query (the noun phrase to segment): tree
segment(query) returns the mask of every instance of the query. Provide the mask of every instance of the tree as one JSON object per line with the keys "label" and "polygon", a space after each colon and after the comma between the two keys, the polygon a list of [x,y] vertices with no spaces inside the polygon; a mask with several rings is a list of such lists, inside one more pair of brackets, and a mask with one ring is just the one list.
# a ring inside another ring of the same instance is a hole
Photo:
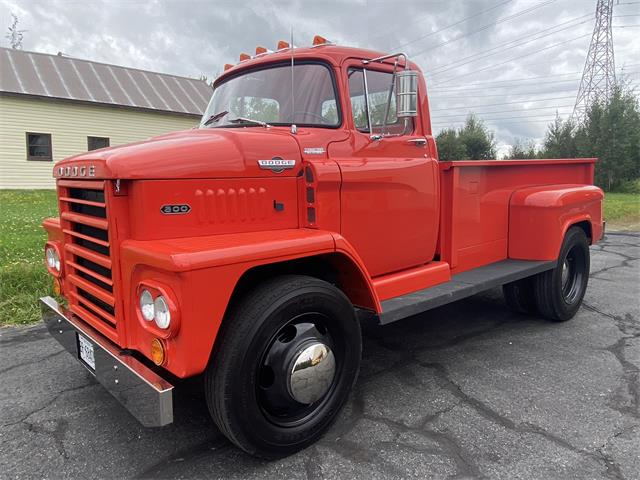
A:
{"label": "tree", "polygon": [[438,149],[439,159],[444,161],[451,160],[456,160],[467,159],[468,157],[465,146],[459,138],[456,130],[452,128],[443,130],[437,135],[436,140]]}
{"label": "tree", "polygon": [[482,121],[478,120],[474,114],[470,114],[467,118],[464,126],[459,130],[458,135],[465,147],[468,158],[472,160],[486,160],[495,158],[496,154],[494,134],[487,129]]}
{"label": "tree", "polygon": [[482,160],[495,158],[496,153],[494,136],[475,115],[470,114],[465,121],[465,125],[457,130],[453,129],[444,129],[436,138],[440,160],[462,160],[466,159],[477,160]]}
{"label": "tree", "polygon": [[13,19],[11,24],[8,28],[8,32],[5,36],[9,41],[9,43],[12,49],[22,49],[23,34],[27,30],[19,30],[18,27],[19,20],[17,16],[12,13],[11,15]]}
{"label": "tree", "polygon": [[534,142],[530,140],[531,141],[526,142],[521,139],[517,139],[514,144],[510,146],[508,153],[502,159],[530,159],[539,157],[539,152]]}
{"label": "tree", "polygon": [[549,158],[598,157],[595,173],[595,183],[607,191],[620,189],[640,178],[640,108],[637,95],[628,85],[617,85],[609,99],[595,102],[588,108],[584,122],[578,126],[569,121],[562,121],[558,116],[548,127],[545,139],[542,155]]}

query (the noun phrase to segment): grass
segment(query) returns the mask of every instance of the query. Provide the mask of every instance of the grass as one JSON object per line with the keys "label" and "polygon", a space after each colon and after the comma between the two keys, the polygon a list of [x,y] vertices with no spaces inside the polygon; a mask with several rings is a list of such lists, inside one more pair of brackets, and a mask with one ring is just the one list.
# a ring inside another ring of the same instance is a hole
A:
{"label": "grass", "polygon": [[40,225],[44,218],[57,215],[56,195],[54,190],[13,191],[9,190],[0,190],[0,325],[34,323],[40,319],[38,300],[40,296],[51,294],[51,279],[44,266],[43,253],[46,234]]}
{"label": "grass", "polygon": [[[51,293],[51,279],[45,269],[43,257],[43,247],[47,237],[41,226],[43,218],[57,215],[56,196],[53,190],[14,191],[10,190],[0,190],[0,325],[17,324],[29,324],[38,321],[40,317],[38,298]],[[640,230],[640,195],[629,193],[610,193],[606,195],[604,207],[608,230]]]}
{"label": "grass", "polygon": [[640,194],[634,193],[607,193],[605,196],[604,211],[608,231],[621,230],[627,230],[640,231]]}

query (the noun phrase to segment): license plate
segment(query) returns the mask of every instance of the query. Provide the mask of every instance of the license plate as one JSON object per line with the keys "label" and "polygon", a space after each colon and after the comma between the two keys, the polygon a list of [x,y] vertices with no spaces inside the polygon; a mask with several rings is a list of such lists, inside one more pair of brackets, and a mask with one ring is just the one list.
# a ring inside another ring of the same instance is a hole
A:
{"label": "license plate", "polygon": [[95,366],[94,347],[92,343],[82,335],[78,334],[79,358],[84,362],[95,371]]}

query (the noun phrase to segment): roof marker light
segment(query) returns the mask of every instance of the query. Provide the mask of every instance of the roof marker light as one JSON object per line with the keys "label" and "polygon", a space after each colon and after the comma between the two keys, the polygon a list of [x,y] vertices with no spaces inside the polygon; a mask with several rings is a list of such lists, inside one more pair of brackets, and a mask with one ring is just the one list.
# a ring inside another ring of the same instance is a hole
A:
{"label": "roof marker light", "polygon": [[313,46],[316,46],[330,44],[333,43],[329,41],[325,38],[319,35],[315,35],[313,39]]}
{"label": "roof marker light", "polygon": [[225,64],[224,67],[224,71],[226,71],[230,69],[235,65],[232,64]]}
{"label": "roof marker light", "polygon": [[281,50],[290,48],[290,44],[287,42],[282,40],[278,42],[277,46],[277,50]]}
{"label": "roof marker light", "polygon": [[239,58],[241,63],[242,62],[251,59],[251,57],[250,55],[245,53],[241,53]]}
{"label": "roof marker light", "polygon": [[268,49],[264,47],[260,46],[257,46],[255,52],[255,56],[260,55],[268,53]]}

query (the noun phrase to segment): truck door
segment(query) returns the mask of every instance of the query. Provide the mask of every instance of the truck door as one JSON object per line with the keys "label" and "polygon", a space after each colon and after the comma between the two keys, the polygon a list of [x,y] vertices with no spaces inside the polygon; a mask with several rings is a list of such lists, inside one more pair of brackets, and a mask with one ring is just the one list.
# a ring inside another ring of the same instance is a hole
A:
{"label": "truck door", "polygon": [[[373,277],[424,264],[432,260],[436,246],[439,213],[437,163],[426,140],[420,116],[406,119],[396,117],[395,95],[390,93],[392,67],[388,65],[367,65],[366,77],[368,97],[365,97],[365,74],[361,62],[355,62],[343,70],[348,97],[345,103],[346,121],[351,123],[352,135],[348,141],[330,145],[329,155],[340,167],[342,176],[341,199],[341,233],[357,250]],[[371,118],[370,128],[367,112],[367,101]],[[386,126],[382,122],[388,110]]]}

